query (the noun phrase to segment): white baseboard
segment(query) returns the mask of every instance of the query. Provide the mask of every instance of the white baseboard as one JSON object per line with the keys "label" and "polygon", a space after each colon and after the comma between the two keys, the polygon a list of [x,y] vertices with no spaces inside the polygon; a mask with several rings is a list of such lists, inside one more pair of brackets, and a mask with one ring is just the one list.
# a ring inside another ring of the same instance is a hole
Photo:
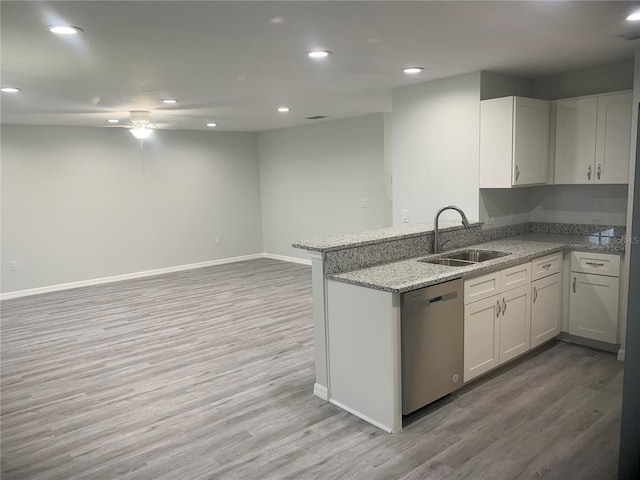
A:
{"label": "white baseboard", "polygon": [[619,349],[618,352],[617,356],[617,360],[620,361],[624,362],[625,360],[625,349]]}
{"label": "white baseboard", "polygon": [[385,425],[361,413],[356,410],[345,405],[333,399],[330,399],[329,402],[358,417],[379,428],[389,433],[394,433],[392,428]]}
{"label": "white baseboard", "polygon": [[312,264],[311,259],[305,259],[294,257],[285,256],[279,255],[274,254],[264,253],[264,258],[272,259],[277,260],[306,265],[311,266]]}
{"label": "white baseboard", "polygon": [[265,254],[259,253],[249,255],[233,257],[209,261],[163,268],[112,276],[54,285],[23,290],[4,293],[0,295],[0,300],[6,300],[45,293],[60,291],[88,286],[92,286],[116,282],[126,280],[154,276],[169,273],[206,267],[256,259],[264,258]]}
{"label": "white baseboard", "polygon": [[327,387],[321,385],[317,383],[314,384],[313,394],[318,397],[326,401],[329,399]]}
{"label": "white baseboard", "polygon": [[311,260],[265,253],[252,254],[190,264],[181,265],[125,274],[67,283],[10,292],[0,294],[0,301],[29,296],[83,287],[92,286],[139,278],[154,276],[169,273],[237,262],[262,258],[266,258],[307,265],[311,266]]}

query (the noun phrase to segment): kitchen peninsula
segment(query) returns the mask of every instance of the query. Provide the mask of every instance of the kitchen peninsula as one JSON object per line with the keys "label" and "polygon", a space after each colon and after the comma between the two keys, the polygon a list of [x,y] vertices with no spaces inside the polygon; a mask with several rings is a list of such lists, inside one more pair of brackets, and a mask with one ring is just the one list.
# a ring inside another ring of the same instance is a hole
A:
{"label": "kitchen peninsula", "polygon": [[[316,375],[314,394],[389,432],[398,432],[402,427],[402,382],[401,301],[404,293],[458,279],[467,279],[506,270],[554,254],[559,259],[554,266],[559,277],[570,269],[571,250],[609,256],[619,262],[619,255],[624,252],[625,227],[533,223],[483,230],[480,222],[472,222],[470,228],[463,228],[458,219],[440,228],[442,244],[447,244],[447,254],[463,247],[505,253],[497,258],[463,266],[448,266],[418,261],[433,253],[433,226],[428,224],[389,228],[356,234],[297,242],[292,246],[309,251],[312,259],[313,308]],[[551,338],[568,329],[566,325],[566,300],[563,305],[558,304],[558,327]],[[525,280],[530,301],[534,276]],[[558,303],[568,294],[558,293]],[[467,383],[467,375],[459,384]],[[593,264],[587,255],[585,262]]]}

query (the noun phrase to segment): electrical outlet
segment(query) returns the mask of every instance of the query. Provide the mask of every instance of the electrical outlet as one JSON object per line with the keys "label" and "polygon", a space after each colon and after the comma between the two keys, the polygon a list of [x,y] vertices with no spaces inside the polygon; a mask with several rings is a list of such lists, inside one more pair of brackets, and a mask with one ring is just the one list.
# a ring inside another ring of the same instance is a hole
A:
{"label": "electrical outlet", "polygon": [[17,266],[17,262],[15,261],[10,261],[9,264],[10,271],[16,271],[18,270]]}
{"label": "electrical outlet", "polygon": [[509,217],[509,223],[513,223],[514,218],[514,214],[510,214]]}
{"label": "electrical outlet", "polygon": [[370,208],[371,206],[371,204],[370,199],[366,198],[362,198],[360,204],[361,208]]}
{"label": "electrical outlet", "polygon": [[222,237],[220,236],[216,236],[215,239],[215,243],[217,244],[221,244],[222,242]]}
{"label": "electrical outlet", "polygon": [[592,211],[591,220],[594,221],[601,221],[602,217],[602,213],[600,208],[595,206],[594,206]]}
{"label": "electrical outlet", "polygon": [[409,215],[408,210],[402,210],[402,222],[404,223],[408,223],[409,221]]}

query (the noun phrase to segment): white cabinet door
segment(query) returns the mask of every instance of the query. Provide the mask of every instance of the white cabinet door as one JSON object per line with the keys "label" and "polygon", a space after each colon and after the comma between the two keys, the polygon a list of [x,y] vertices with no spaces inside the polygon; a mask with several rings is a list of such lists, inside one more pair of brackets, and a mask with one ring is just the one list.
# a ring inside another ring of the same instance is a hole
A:
{"label": "white cabinet door", "polygon": [[545,277],[532,283],[531,333],[531,349],[553,338],[559,334],[561,330],[562,320],[562,309],[561,307],[562,295],[561,273],[557,273],[552,275]]}
{"label": "white cabinet door", "polygon": [[544,184],[548,182],[549,146],[549,125],[550,105],[548,101],[537,100],[520,97],[515,97],[513,148],[512,185],[517,186],[537,184]]}
{"label": "white cabinet door", "polygon": [[620,184],[628,184],[629,176],[629,170],[632,106],[632,92],[624,92],[615,94],[598,96],[597,132],[595,166],[595,183]]}
{"label": "white cabinet door", "polygon": [[481,101],[480,113],[480,165],[479,184],[481,188],[509,188],[513,186],[519,186],[548,183],[550,101],[511,96]]}
{"label": "white cabinet door", "polygon": [[556,105],[555,184],[575,184],[594,183],[594,166],[595,160],[597,111],[598,101],[597,97],[571,99],[558,101]]}
{"label": "white cabinet door", "polygon": [[617,338],[619,278],[613,277],[572,272],[571,277],[569,308],[569,332],[574,335],[616,344]]}
{"label": "white cabinet door", "polygon": [[499,362],[500,349],[499,345],[500,339],[500,327],[501,295],[496,295],[465,306],[464,321],[464,372],[463,377],[464,383],[498,366]]}
{"label": "white cabinet door", "polygon": [[531,312],[531,285],[529,284],[502,293],[501,297],[502,315],[500,322],[500,353],[499,358],[500,364],[516,357],[526,352],[530,349],[530,334],[531,330],[530,326]]}

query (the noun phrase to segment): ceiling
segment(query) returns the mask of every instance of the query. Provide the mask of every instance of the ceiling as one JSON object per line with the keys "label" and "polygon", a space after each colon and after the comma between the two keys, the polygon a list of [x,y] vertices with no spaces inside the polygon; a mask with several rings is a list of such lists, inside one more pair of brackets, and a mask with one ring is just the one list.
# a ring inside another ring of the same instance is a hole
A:
{"label": "ceiling", "polygon": [[[4,124],[105,126],[108,118],[127,120],[130,109],[152,110],[151,122],[172,122],[173,128],[205,130],[207,122],[216,122],[218,131],[258,131],[312,123],[305,117],[322,115],[335,119],[391,110],[392,88],[479,70],[486,70],[532,78],[604,64],[631,60],[639,41],[625,41],[615,35],[640,29],[624,19],[640,2],[592,1],[500,1],[440,2],[368,1],[342,2],[316,1],[255,2],[235,1],[125,1],[37,2],[1,1],[1,85],[22,87],[20,94],[1,94],[1,117]],[[44,27],[62,22],[81,27],[84,32],[75,36],[55,36]],[[313,61],[304,53],[312,49],[326,49],[334,52],[327,59]],[[422,73],[411,76],[402,72],[403,66],[425,66]],[[174,97],[180,101],[171,107],[160,103],[161,98]],[[290,106],[290,113],[276,112],[279,106]]]}

